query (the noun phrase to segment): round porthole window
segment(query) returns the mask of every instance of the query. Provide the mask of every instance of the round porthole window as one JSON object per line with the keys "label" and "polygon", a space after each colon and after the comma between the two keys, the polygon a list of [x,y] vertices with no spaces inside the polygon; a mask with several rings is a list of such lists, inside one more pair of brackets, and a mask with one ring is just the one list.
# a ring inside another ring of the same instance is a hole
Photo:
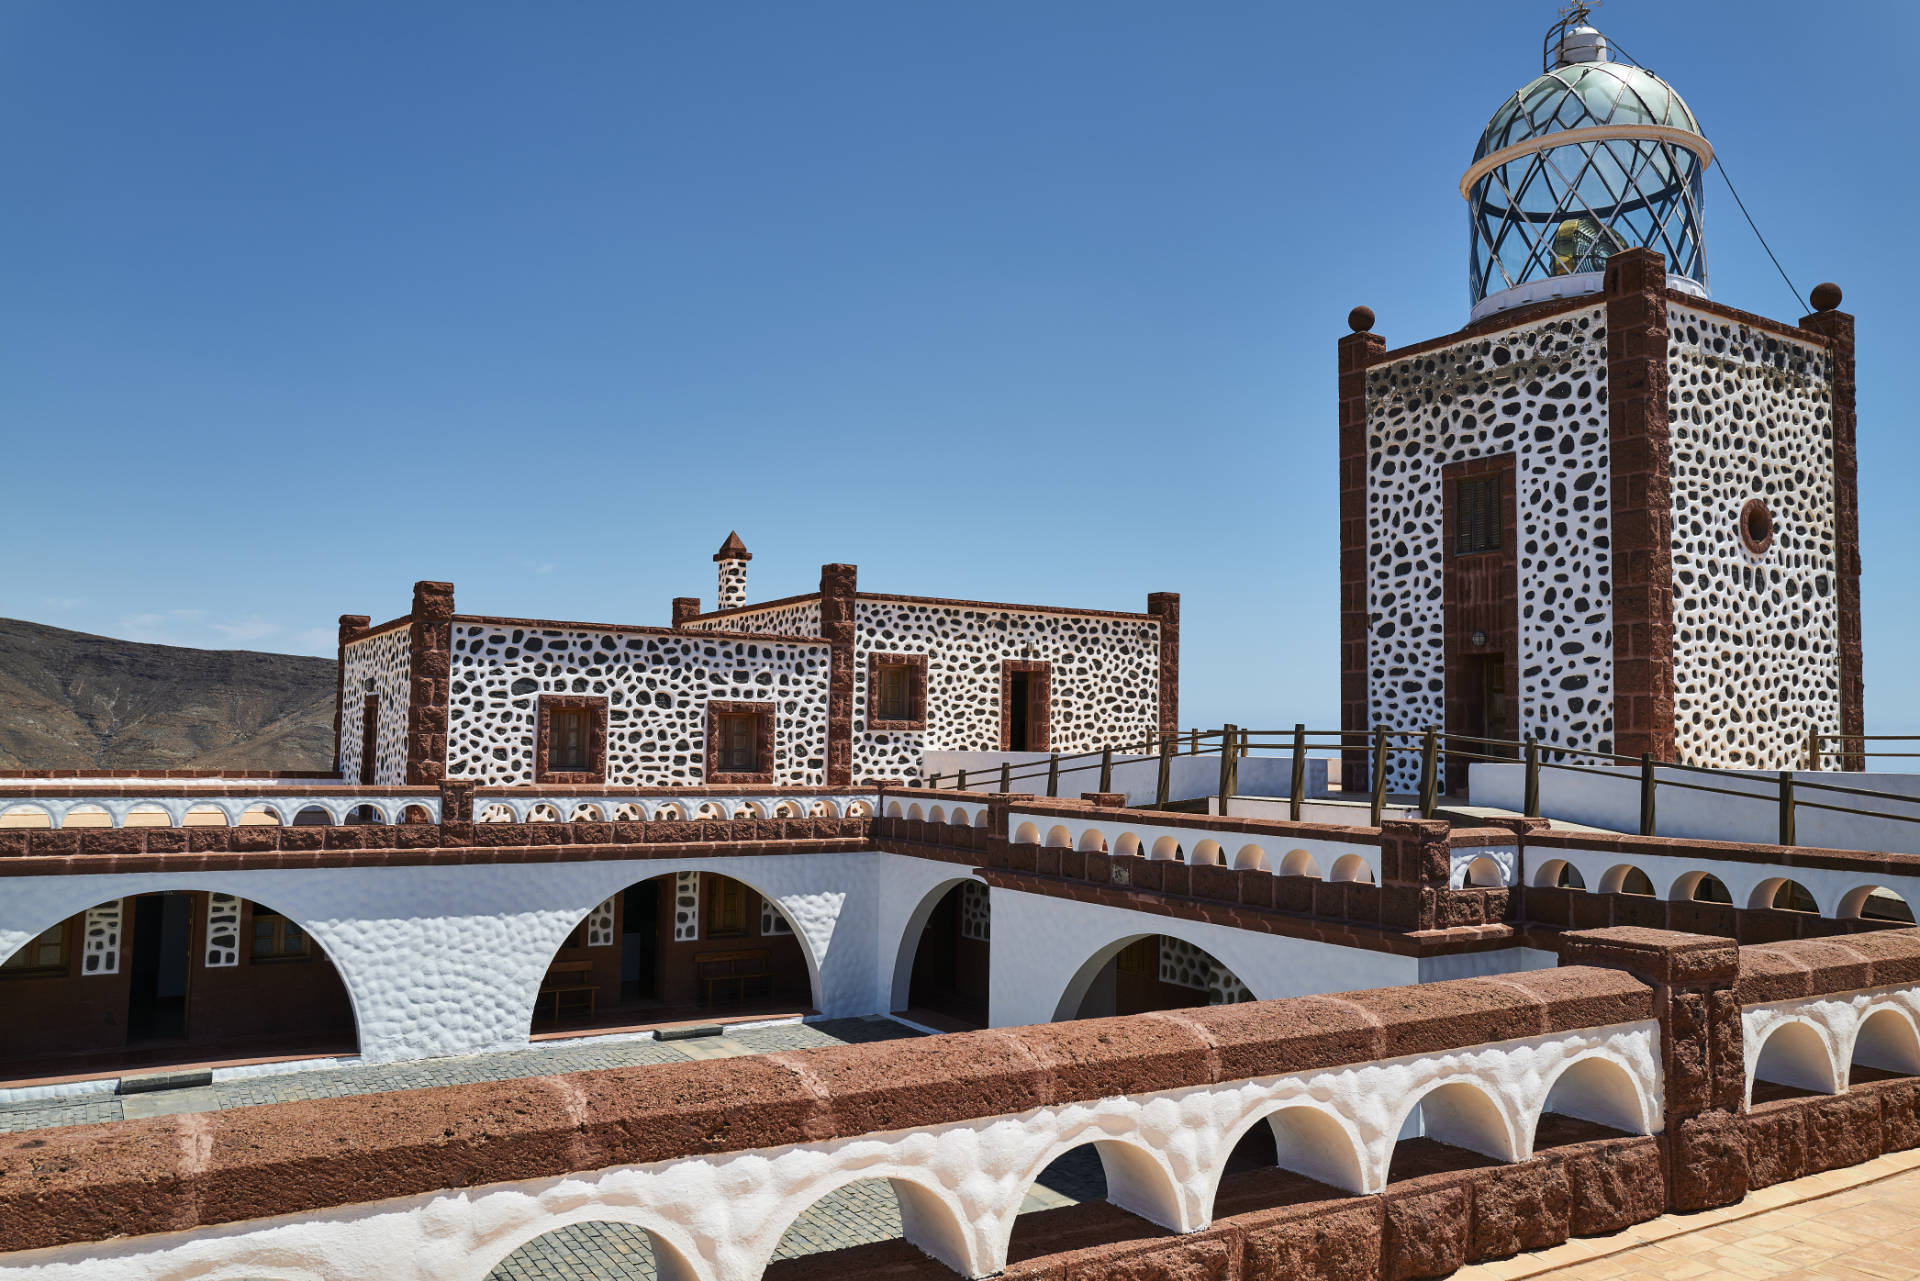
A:
{"label": "round porthole window", "polygon": [[1756,498],[1747,501],[1740,512],[1739,527],[1742,542],[1747,551],[1756,556],[1765,552],[1770,546],[1774,536],[1774,526],[1771,512],[1763,500]]}

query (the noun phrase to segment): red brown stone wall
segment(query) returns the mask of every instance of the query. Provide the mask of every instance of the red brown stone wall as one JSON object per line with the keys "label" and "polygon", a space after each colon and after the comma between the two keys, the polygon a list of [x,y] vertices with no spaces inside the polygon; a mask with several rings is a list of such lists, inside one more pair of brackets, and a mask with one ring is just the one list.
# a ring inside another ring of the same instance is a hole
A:
{"label": "red brown stone wall", "polygon": [[1668,330],[1664,257],[1650,249],[1631,249],[1609,259],[1605,275],[1612,528],[1614,675],[1614,751],[1633,757],[1650,752],[1657,760],[1673,759],[1675,700],[1672,576],[1672,489],[1668,418]]}
{"label": "red brown stone wall", "polygon": [[1148,595],[1148,613],[1159,617],[1159,732],[1166,737],[1176,736],[1180,730],[1179,711],[1180,637],[1180,597],[1178,593],[1156,592]]}
{"label": "red brown stone wall", "polygon": [[[1338,366],[1339,423],[1338,459],[1340,563],[1340,615],[1341,729],[1363,734],[1369,727],[1368,658],[1369,621],[1367,591],[1368,534],[1367,529],[1368,448],[1366,374],[1385,352],[1384,338],[1369,332],[1356,332],[1340,338]],[[1368,751],[1350,746],[1343,754],[1343,780],[1349,788],[1367,777]]]}
{"label": "red brown stone wall", "polygon": [[821,632],[831,645],[826,758],[826,784],[830,787],[850,787],[853,777],[853,706],[856,675],[855,670],[857,567],[849,564],[822,565],[820,590]]}
{"label": "red brown stone wall", "polygon": [[414,600],[409,631],[411,685],[408,709],[406,782],[411,785],[431,785],[446,777],[447,742],[451,660],[451,622],[454,612],[453,584],[423,581],[414,584]]}
{"label": "red brown stone wall", "polygon": [[[1860,590],[1861,559],[1859,546],[1857,424],[1855,393],[1855,323],[1852,314],[1824,310],[1802,319],[1801,327],[1827,337],[1833,348],[1833,426],[1835,477],[1835,534],[1838,563],[1838,602],[1840,685],[1840,730],[1843,736],[1857,736],[1865,733],[1863,659]],[[1864,770],[1866,758],[1850,744],[1842,750],[1843,769]]]}

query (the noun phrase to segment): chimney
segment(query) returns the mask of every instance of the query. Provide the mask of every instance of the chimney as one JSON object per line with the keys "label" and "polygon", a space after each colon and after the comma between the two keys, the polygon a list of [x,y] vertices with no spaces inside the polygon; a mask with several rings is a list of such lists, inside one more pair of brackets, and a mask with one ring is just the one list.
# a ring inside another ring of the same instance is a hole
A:
{"label": "chimney", "polygon": [[713,558],[718,565],[718,587],[717,610],[735,609],[746,605],[746,563],[752,558],[736,531],[731,533]]}

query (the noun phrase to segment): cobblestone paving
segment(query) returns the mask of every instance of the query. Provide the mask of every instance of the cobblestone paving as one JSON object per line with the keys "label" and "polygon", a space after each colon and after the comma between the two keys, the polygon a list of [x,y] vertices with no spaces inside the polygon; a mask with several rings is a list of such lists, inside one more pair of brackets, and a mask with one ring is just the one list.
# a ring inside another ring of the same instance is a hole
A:
{"label": "cobblestone paving", "polygon": [[278,1102],[384,1092],[715,1057],[705,1049],[717,1041],[727,1042],[725,1053],[758,1053],[917,1036],[917,1032],[884,1018],[842,1019],[741,1030],[724,1037],[669,1041],[642,1040],[550,1046],[401,1064],[321,1069],[226,1081],[203,1087],[124,1096],[100,1095],[0,1105],[0,1133],[158,1115],[218,1110]]}
{"label": "cobblestone paving", "polygon": [[[554,1230],[515,1250],[490,1273],[486,1281],[653,1281],[657,1274],[647,1232],[621,1223],[591,1222]],[[818,1200],[784,1234],[773,1256],[777,1260],[897,1238],[901,1231],[897,1200],[886,1179],[872,1179],[852,1183]],[[1023,1204],[1023,1211],[1051,1208],[1105,1197],[1105,1180],[1096,1151],[1089,1144],[1064,1155],[1045,1170]]]}

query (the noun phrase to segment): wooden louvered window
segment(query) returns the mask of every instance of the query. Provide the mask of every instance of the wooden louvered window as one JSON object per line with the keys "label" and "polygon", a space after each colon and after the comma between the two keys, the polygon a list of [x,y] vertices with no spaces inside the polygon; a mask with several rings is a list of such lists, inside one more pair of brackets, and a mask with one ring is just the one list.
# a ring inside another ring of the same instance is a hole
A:
{"label": "wooden louvered window", "polygon": [[1496,551],[1501,548],[1502,504],[1501,500],[1502,478],[1499,474],[1460,478],[1454,485],[1454,554],[1459,555]]}

